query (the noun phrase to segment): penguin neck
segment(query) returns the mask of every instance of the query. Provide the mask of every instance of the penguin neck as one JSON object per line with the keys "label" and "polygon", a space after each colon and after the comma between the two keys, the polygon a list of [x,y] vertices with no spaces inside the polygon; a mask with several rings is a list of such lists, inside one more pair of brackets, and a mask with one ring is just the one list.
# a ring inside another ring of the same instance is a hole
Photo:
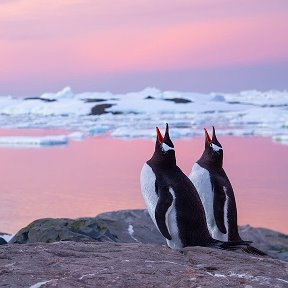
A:
{"label": "penguin neck", "polygon": [[176,163],[175,152],[170,151],[163,155],[164,154],[161,154],[157,151],[155,151],[152,157],[148,162],[149,162],[157,167],[160,167],[165,169],[169,169],[175,167],[176,167]]}
{"label": "penguin neck", "polygon": [[223,167],[223,156],[221,157],[213,158],[204,150],[203,154],[197,162],[201,166],[204,168],[206,166],[210,168],[219,169]]}

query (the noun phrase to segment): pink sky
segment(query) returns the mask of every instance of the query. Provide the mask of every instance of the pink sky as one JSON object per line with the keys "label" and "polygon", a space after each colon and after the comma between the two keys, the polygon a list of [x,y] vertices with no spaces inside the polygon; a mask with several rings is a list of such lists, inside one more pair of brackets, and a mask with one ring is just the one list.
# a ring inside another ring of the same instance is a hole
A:
{"label": "pink sky", "polygon": [[79,91],[90,90],[124,91],[141,89],[147,86],[156,86],[162,89],[195,90],[199,91],[253,89],[287,89],[288,55],[288,39],[287,34],[288,4],[287,0],[217,0],[157,0],[116,0],[72,0],[52,1],[26,0],[1,0],[0,7],[0,95],[11,94],[28,95],[57,90],[69,85]]}

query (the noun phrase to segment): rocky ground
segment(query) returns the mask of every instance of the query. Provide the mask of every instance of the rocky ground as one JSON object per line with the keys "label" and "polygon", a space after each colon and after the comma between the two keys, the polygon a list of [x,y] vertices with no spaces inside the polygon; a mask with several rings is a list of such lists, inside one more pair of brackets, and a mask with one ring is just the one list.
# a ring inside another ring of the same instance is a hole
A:
{"label": "rocky ground", "polygon": [[37,220],[19,231],[8,244],[0,246],[0,287],[29,287],[33,288],[46,287],[247,287],[288,287],[288,263],[279,259],[288,261],[288,236],[268,229],[245,226],[240,228],[242,238],[254,241],[253,245],[273,257],[257,257],[246,254],[200,247],[192,247],[184,249],[182,253],[167,248],[163,239],[153,224],[146,210],[128,210],[100,214],[96,218],[64,219],[43,219]]}
{"label": "rocky ground", "polygon": [[162,246],[149,244],[104,242],[67,242],[58,242],[51,244],[43,243],[19,245],[5,245],[0,248],[0,287],[28,287],[32,288],[41,287],[179,287],[283,287],[288,286],[288,263],[270,258],[260,258],[232,252],[199,247],[184,249],[183,254]]}

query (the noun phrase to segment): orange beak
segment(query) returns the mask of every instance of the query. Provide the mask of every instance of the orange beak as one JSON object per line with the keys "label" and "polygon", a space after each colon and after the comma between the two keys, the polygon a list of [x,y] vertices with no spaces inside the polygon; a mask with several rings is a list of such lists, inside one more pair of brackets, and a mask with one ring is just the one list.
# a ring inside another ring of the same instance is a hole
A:
{"label": "orange beak", "polygon": [[212,141],[206,129],[204,128],[206,140],[210,143],[212,142]]}
{"label": "orange beak", "polygon": [[156,127],[157,137],[158,142],[161,144],[163,141],[163,137],[158,127]]}

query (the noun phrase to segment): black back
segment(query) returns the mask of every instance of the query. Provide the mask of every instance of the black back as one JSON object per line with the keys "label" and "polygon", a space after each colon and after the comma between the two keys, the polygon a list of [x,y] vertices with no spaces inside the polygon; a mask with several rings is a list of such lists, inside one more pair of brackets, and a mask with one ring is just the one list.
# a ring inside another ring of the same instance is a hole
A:
{"label": "black back", "polygon": [[215,128],[213,126],[213,134],[211,140],[205,128],[205,149],[201,157],[197,162],[201,167],[209,171],[212,187],[214,194],[214,201],[213,206],[216,223],[220,231],[225,234],[227,233],[224,223],[224,208],[226,197],[223,187],[226,186],[226,193],[229,199],[228,206],[228,211],[227,215],[228,221],[228,241],[243,241],[240,237],[238,232],[237,217],[237,210],[235,198],[233,189],[228,177],[225,172],[223,168],[223,148],[218,151],[213,150],[212,144],[222,147],[216,136]]}
{"label": "black back", "polygon": [[[173,148],[174,146],[169,136],[168,124],[166,124],[166,131],[162,143],[157,136],[155,151],[151,159],[147,163],[152,169],[156,176],[155,186],[155,190],[159,197],[159,202],[162,202],[161,197],[165,197],[164,202],[172,203],[168,197],[172,197],[170,193],[167,193],[170,187],[174,190],[175,196],[176,219],[180,238],[184,247],[189,246],[207,246],[215,241],[210,235],[207,226],[204,209],[199,196],[194,186],[187,176],[186,176],[176,164],[175,150],[163,151],[163,143]],[[169,238],[164,235],[168,240]]]}

